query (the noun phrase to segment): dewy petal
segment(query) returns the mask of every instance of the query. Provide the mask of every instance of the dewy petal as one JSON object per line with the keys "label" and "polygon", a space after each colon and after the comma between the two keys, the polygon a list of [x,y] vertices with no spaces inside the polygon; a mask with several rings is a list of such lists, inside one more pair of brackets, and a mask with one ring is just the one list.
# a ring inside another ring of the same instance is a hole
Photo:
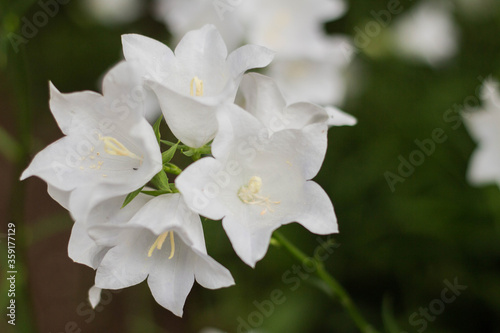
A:
{"label": "dewy petal", "polygon": [[328,123],[327,121],[328,126],[353,126],[357,124],[357,119],[354,117],[337,108],[333,106],[326,106],[325,109],[329,116]]}

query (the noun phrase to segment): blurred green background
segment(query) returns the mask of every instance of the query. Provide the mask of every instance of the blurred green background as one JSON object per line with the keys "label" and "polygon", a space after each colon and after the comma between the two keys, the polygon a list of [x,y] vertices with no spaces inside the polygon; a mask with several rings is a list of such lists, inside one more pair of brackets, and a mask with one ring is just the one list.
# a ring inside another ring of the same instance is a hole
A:
{"label": "blurred green background", "polygon": [[[444,67],[437,69],[376,52],[376,45],[357,55],[350,70],[351,86],[363,87],[348,97],[343,109],[358,118],[358,126],[333,128],[329,132],[329,149],[322,170],[315,179],[331,196],[338,218],[340,234],[332,236],[338,246],[323,264],[347,289],[365,317],[382,332],[500,332],[500,191],[496,185],[472,188],[465,179],[468,162],[475,145],[463,125],[455,128],[443,119],[444,113],[455,105],[462,105],[468,96],[475,96],[481,82],[478,77],[500,77],[500,9],[475,19],[458,11],[453,15],[462,32],[459,54]],[[3,314],[8,303],[6,278],[7,222],[15,222],[17,229],[17,325],[13,328],[2,315],[0,332],[197,332],[206,327],[215,327],[228,332],[236,332],[241,325],[257,326],[260,332],[359,332],[342,306],[321,290],[322,286],[312,274],[292,272],[296,261],[283,249],[271,246],[267,255],[253,270],[238,259],[218,222],[204,223],[208,253],[232,272],[237,285],[226,289],[211,291],[195,285],[187,300],[182,320],[157,305],[144,283],[117,293],[105,292],[102,302],[94,312],[86,302],[88,289],[93,283],[94,272],[89,268],[72,262],[67,255],[67,244],[72,223],[68,213],[47,195],[45,182],[32,178],[19,183],[19,176],[35,153],[62,136],[48,108],[48,80],[52,81],[60,91],[99,90],[98,78],[121,58],[120,34],[138,32],[168,43],[170,36],[165,27],[146,13],[134,23],[116,26],[103,26],[83,12],[79,0],[69,2],[16,53],[5,34],[19,28],[21,17],[32,17],[40,8],[36,1],[2,0],[0,7],[1,33],[0,64],[0,166],[1,260],[0,303]],[[436,128],[441,128],[448,137],[413,173],[391,191],[384,175],[387,171],[397,173],[400,155],[407,159],[417,147],[414,141],[428,139]],[[353,35],[355,27],[361,27],[372,18],[369,11],[384,9],[388,2],[383,0],[359,0],[350,2],[350,9],[342,19],[326,24],[328,31]],[[298,225],[289,225],[280,230],[306,253],[312,254],[319,243],[317,237]],[[440,309],[439,304],[446,281],[468,286],[456,299]],[[419,311],[430,306],[440,313],[425,320]],[[281,295],[279,304],[268,305],[274,290]]]}

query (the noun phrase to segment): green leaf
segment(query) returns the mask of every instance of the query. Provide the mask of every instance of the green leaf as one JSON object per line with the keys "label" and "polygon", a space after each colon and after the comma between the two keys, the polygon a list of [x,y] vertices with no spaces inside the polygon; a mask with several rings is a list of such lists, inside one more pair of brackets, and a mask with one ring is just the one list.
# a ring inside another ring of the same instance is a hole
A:
{"label": "green leaf", "polygon": [[166,193],[171,193],[171,191],[170,187],[168,183],[168,177],[165,171],[161,170],[158,174],[155,175],[151,181],[156,188],[161,191],[169,191]]}
{"label": "green leaf", "polygon": [[169,189],[170,190],[164,190],[148,191],[144,191],[140,192],[142,193],[153,196],[157,196],[165,194],[171,193],[173,192]]}
{"label": "green leaf", "polygon": [[162,153],[162,158],[163,164],[165,164],[171,161],[177,149],[178,145],[178,143],[175,144],[175,145],[170,148],[166,151]]}
{"label": "green leaf", "polygon": [[153,129],[158,142],[158,144],[160,144],[161,138],[160,128],[161,122],[163,118],[163,115],[160,115],[160,116],[156,121],[153,126]]}
{"label": "green leaf", "polygon": [[5,158],[11,162],[16,162],[21,157],[22,153],[21,145],[4,129],[0,127],[0,152]]}
{"label": "green leaf", "polygon": [[186,150],[182,150],[182,153],[186,156],[190,157],[194,155],[195,153],[196,152],[192,149],[188,149]]}
{"label": "green leaf", "polygon": [[124,202],[121,208],[123,208],[129,204],[142,190],[145,187],[143,186],[138,189],[128,194],[124,201]]}

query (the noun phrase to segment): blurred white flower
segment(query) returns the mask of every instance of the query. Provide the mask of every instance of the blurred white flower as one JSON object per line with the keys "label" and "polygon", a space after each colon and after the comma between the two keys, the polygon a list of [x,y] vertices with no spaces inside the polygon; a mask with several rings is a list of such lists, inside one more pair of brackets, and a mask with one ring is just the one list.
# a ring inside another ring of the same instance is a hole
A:
{"label": "blurred white flower", "polygon": [[267,252],[272,232],[282,225],[297,222],[316,234],[330,234],[338,231],[336,219],[332,204],[328,196],[318,184],[310,180],[316,175],[320,168],[326,152],[326,137],[327,125],[323,123],[313,123],[301,129],[290,129],[278,131],[270,136],[267,128],[250,113],[234,105],[229,105],[217,113],[219,130],[212,146],[213,157],[206,157],[189,166],[176,178],[176,186],[186,199],[187,205],[196,212],[211,219],[217,220],[222,219],[223,226],[236,252],[245,263],[253,267]]}
{"label": "blurred white flower", "polygon": [[254,44],[265,46],[277,52],[277,57],[293,58],[321,52],[322,45],[321,40],[324,36],[323,23],[337,18],[344,14],[347,8],[346,3],[341,0],[277,0],[273,1],[261,0],[244,1],[237,12],[245,24],[247,41]]}
{"label": "blurred white flower", "polygon": [[173,53],[166,45],[152,39],[138,35],[123,35],[123,47],[125,58],[129,61],[136,61],[142,64],[147,85],[156,93],[166,121],[174,135],[185,144],[192,147],[200,147],[213,139],[217,130],[217,122],[215,118],[215,112],[223,103],[233,103],[242,76],[247,69],[267,66],[274,56],[273,52],[263,47],[254,45],[246,45],[235,50],[228,56],[225,44],[217,30],[213,25],[207,25],[198,30],[191,31],[184,36]]}
{"label": "blurred white flower", "polygon": [[438,66],[443,64],[450,59],[457,53],[459,46],[459,29],[454,20],[452,12],[453,7],[451,3],[447,1],[426,0],[421,2],[394,22],[393,30],[395,46],[398,53],[407,58],[425,62],[433,66]]}
{"label": "blurred white flower", "polygon": [[329,104],[338,105],[342,104],[346,94],[346,79],[344,73],[352,58],[352,53],[347,54],[341,50],[346,47],[350,46],[350,42],[346,38],[338,37],[325,37],[317,46],[317,52],[301,57],[295,57],[277,56],[275,60],[270,64],[267,74],[275,79],[283,91],[288,102],[301,101],[307,101],[324,105]]}
{"label": "blurred white flower", "polygon": [[85,0],[81,3],[89,13],[91,15],[100,22],[105,25],[113,25],[129,23],[136,20],[142,15],[144,7],[143,1],[139,0]]}
{"label": "blurred white flower", "polygon": [[[159,20],[165,23],[173,35],[175,42],[179,42],[184,35],[190,31],[197,29],[206,24],[212,24],[217,28],[224,40],[228,48],[232,50],[242,45],[245,40],[245,31],[240,18],[235,11],[239,6],[239,4],[232,5],[235,1],[227,2],[229,1],[219,0],[220,4],[218,4],[218,0],[156,0],[154,4],[154,16]],[[239,0],[240,3],[245,0]]]}
{"label": "blurred white flower", "polygon": [[62,94],[51,83],[50,88],[51,92],[50,105],[52,113],[65,136],[47,147],[36,155],[31,163],[21,176],[21,180],[31,176],[38,176],[48,183],[50,195],[70,211],[74,219],[85,221],[92,208],[102,202],[114,197],[125,195],[146,184],[162,167],[162,156],[153,129],[144,117],[141,103],[128,104],[121,99],[129,91],[123,91],[121,85],[116,85],[115,80],[121,82],[126,78],[140,86],[132,65],[122,62],[109,71],[103,82],[103,95],[90,91]]}
{"label": "blurred white flower", "polygon": [[472,138],[476,141],[478,145],[471,158],[468,171],[468,181],[474,185],[483,185],[496,183],[500,188],[500,93],[498,81],[489,80],[484,83],[482,89],[482,96],[483,106],[477,110],[468,110],[463,114],[466,125]]}

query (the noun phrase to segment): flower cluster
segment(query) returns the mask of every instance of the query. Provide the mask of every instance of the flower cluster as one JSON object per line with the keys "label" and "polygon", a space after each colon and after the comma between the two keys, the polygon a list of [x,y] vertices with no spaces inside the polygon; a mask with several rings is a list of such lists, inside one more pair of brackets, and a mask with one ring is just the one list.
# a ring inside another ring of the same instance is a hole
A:
{"label": "flower cluster", "polygon": [[[328,234],[338,232],[334,209],[328,196],[318,184],[311,180],[319,171],[326,153],[328,126],[355,125],[354,118],[333,107],[324,108],[307,102],[287,102],[274,79],[255,73],[244,74],[247,70],[267,66],[275,54],[263,46],[245,45],[228,55],[225,43],[215,27],[207,25],[199,29],[188,32],[173,51],[164,44],[140,35],[124,35],[122,40],[125,59],[104,76],[102,94],[87,91],[64,94],[51,85],[50,108],[59,126],[65,136],[38,153],[21,177],[38,176],[48,183],[48,193],[70,212],[75,222],[67,250],[71,258],[96,270],[95,285],[89,292],[90,302],[97,305],[101,288],[118,289],[134,285],[146,280],[156,301],[180,317],[186,298],[195,280],[204,287],[212,289],[234,285],[230,272],[207,254],[200,215],[211,220],[220,220],[238,256],[252,268],[266,253],[274,230],[285,224],[298,222],[313,233]],[[155,97],[163,115],[152,125],[145,119],[151,103],[149,95]],[[178,151],[192,158],[194,162],[182,171],[172,160]],[[163,119],[179,143],[163,140],[159,129]]]}

